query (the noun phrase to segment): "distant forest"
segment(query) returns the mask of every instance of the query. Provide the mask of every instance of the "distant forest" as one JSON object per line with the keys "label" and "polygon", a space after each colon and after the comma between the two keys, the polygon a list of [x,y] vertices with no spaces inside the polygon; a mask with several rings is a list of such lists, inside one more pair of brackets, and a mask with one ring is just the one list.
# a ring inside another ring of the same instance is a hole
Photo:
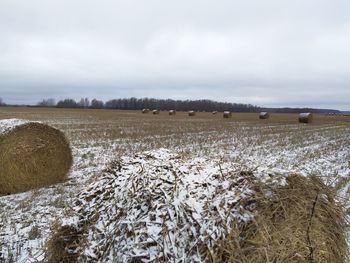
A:
{"label": "distant forest", "polygon": [[232,103],[220,102],[209,100],[178,100],[166,99],[144,98],[133,98],[112,99],[105,102],[95,99],[90,100],[87,98],[83,98],[78,101],[71,99],[67,99],[61,100],[56,103],[51,99],[44,100],[38,103],[37,106],[42,107],[74,108],[110,109],[133,110],[138,110],[147,109],[187,111],[191,110],[196,111],[224,111],[247,112],[257,112],[261,109],[260,107],[248,104]]}
{"label": "distant forest", "polygon": [[[187,111],[193,110],[194,111],[204,111],[208,112],[215,111],[249,112],[258,112],[265,111],[277,113],[298,113],[303,112],[326,113],[342,113],[338,110],[326,109],[300,108],[268,108],[260,107],[255,105],[238,103],[219,102],[217,101],[203,99],[201,100],[180,100],[166,99],[144,98],[136,98],[133,97],[127,98],[114,99],[104,102],[101,100],[96,99],[82,98],[77,101],[70,98],[60,100],[56,103],[55,99],[49,98],[38,102],[36,106],[28,105],[25,106],[38,107],[74,108],[106,109],[137,110],[147,109]],[[6,106],[5,102],[0,98],[0,106]],[[24,106],[22,105],[7,105],[8,106]]]}

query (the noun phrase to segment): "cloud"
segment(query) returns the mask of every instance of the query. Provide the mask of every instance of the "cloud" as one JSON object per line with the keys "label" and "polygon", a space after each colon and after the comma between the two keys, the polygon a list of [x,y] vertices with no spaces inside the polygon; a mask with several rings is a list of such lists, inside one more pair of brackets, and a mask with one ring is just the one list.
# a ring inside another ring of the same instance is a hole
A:
{"label": "cloud", "polygon": [[349,1],[336,0],[331,2],[325,0],[295,1],[268,0],[228,1],[191,0],[165,1],[156,0],[144,1],[131,0],[119,1],[69,0],[37,1],[3,0],[0,4],[0,95],[6,101],[20,101],[24,103],[34,103],[44,97],[73,97],[88,96],[108,99],[116,97],[143,96],[170,98],[209,98],[227,101],[250,103],[268,106],[320,106],[349,109],[350,92],[348,87],[350,82],[350,54],[348,50],[350,43],[350,19],[347,12],[350,7]]}

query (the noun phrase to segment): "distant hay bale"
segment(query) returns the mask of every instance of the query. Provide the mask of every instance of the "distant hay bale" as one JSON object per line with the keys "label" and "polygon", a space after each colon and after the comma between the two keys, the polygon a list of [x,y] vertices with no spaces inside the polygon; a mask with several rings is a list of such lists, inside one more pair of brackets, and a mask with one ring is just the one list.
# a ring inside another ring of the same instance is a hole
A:
{"label": "distant hay bale", "polygon": [[216,111],[213,111],[212,114],[215,115],[219,112]]}
{"label": "distant hay bale", "polygon": [[232,116],[232,112],[228,111],[224,111],[223,116],[225,118],[231,118]]}
{"label": "distant hay bale", "polygon": [[196,114],[196,112],[194,111],[189,111],[188,114],[190,116],[195,116]]}
{"label": "distant hay bale", "polygon": [[259,119],[269,119],[270,116],[268,112],[261,112],[259,115]]}
{"label": "distant hay bale", "polygon": [[160,113],[159,110],[153,110],[152,113],[155,114],[159,114]]}
{"label": "distant hay bale", "polygon": [[70,146],[64,134],[60,131],[43,123],[31,122],[15,119],[8,120],[0,120],[0,195],[16,193],[25,191],[61,182],[64,180],[72,164],[72,158]]}
{"label": "distant hay bale", "polygon": [[145,114],[145,113],[149,113],[151,111],[148,109],[142,109],[142,113]]}
{"label": "distant hay bale", "polygon": [[299,122],[302,123],[311,123],[313,120],[313,114],[311,113],[300,113],[299,116]]}
{"label": "distant hay bale", "polygon": [[169,115],[176,115],[176,111],[174,110],[169,110]]}

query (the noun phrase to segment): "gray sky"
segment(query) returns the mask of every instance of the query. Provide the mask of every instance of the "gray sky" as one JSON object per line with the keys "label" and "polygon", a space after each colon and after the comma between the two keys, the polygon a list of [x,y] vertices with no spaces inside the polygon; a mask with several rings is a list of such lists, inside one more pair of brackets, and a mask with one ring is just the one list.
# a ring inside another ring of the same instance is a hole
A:
{"label": "gray sky", "polygon": [[204,98],[230,102],[249,103],[265,106],[317,107],[350,110],[350,0],[344,0],[214,0],[146,0],[47,0],[0,0],[0,95],[6,103],[35,103],[44,98],[53,97],[57,99],[89,97],[105,100],[122,97],[147,97],[182,99],[195,99]]}

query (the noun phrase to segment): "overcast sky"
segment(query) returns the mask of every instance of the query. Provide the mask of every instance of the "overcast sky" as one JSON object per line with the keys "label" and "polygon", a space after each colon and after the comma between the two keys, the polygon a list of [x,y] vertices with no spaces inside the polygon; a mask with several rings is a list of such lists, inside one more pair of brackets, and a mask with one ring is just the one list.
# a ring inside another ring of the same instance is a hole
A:
{"label": "overcast sky", "polygon": [[248,103],[264,106],[320,107],[350,110],[350,0],[344,0],[173,0],[46,0],[0,0],[0,95],[6,103],[35,103],[44,98],[52,97],[58,99],[69,97],[77,99],[87,97],[105,100],[130,96],[182,99],[197,99],[204,98],[230,102]]}

